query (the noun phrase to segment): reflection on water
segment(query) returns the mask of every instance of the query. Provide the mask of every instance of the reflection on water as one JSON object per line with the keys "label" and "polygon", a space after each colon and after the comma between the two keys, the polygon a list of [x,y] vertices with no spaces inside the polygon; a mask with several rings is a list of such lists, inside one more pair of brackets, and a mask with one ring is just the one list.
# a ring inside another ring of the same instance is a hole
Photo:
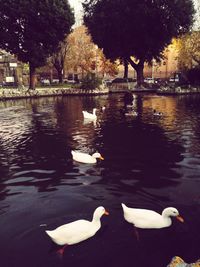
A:
{"label": "reflection on water", "polygon": [[[198,228],[200,224],[200,194],[199,190],[200,158],[200,117],[199,96],[165,97],[150,95],[134,95],[133,107],[138,113],[138,117],[128,118],[124,115],[125,107],[122,94],[88,97],[66,97],[46,98],[0,102],[0,116],[1,120],[0,135],[0,228],[1,236],[0,247],[3,257],[3,267],[18,266],[76,266],[108,266],[106,258],[109,262],[109,267],[115,266],[130,266],[130,262],[134,262],[136,266],[166,266],[173,256],[179,255],[188,262],[194,262],[199,256],[198,246],[200,239]],[[103,226],[101,231],[92,239],[72,247],[67,252],[62,262],[50,250],[51,243],[44,231],[39,225],[45,223],[51,228],[80,218],[91,219],[93,211],[99,205],[103,205],[110,210],[110,217],[102,220]],[[120,205],[121,201],[130,206],[153,209],[159,212],[166,206],[176,206],[185,218],[186,222],[183,226],[175,222],[171,228],[157,231],[143,231],[140,245],[134,238],[131,228],[124,222]],[[104,156],[105,160],[94,165],[83,164],[72,161],[71,154],[72,149],[90,153],[98,151]],[[97,107],[97,121],[85,121],[82,114],[82,110],[92,111],[93,107]],[[162,117],[153,116],[153,109],[163,113]],[[107,108],[102,111],[103,105]],[[12,250],[12,259],[9,255]]]}

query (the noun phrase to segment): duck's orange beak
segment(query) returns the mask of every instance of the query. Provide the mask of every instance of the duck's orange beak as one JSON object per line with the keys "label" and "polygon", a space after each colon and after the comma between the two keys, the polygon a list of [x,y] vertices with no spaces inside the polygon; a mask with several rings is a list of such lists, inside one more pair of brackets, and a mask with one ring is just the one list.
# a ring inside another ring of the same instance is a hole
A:
{"label": "duck's orange beak", "polygon": [[183,224],[184,220],[181,216],[177,215],[179,216],[176,216],[176,219],[181,222],[182,222]]}
{"label": "duck's orange beak", "polygon": [[105,210],[104,215],[109,215],[109,212]]}
{"label": "duck's orange beak", "polygon": [[101,156],[100,159],[103,160],[105,159]]}

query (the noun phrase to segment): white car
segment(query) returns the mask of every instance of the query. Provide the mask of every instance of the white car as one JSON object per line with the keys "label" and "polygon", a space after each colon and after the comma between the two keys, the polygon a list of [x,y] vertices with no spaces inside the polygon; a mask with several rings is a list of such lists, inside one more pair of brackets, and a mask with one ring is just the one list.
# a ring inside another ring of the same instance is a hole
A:
{"label": "white car", "polygon": [[48,79],[42,79],[41,82],[42,85],[50,85],[50,80]]}
{"label": "white car", "polygon": [[144,82],[151,84],[149,83],[155,83],[155,82],[154,78],[153,78],[148,77],[144,79]]}
{"label": "white car", "polygon": [[169,80],[169,82],[179,82],[179,78],[177,77],[171,77]]}
{"label": "white car", "polygon": [[59,79],[52,79],[52,84],[59,84]]}

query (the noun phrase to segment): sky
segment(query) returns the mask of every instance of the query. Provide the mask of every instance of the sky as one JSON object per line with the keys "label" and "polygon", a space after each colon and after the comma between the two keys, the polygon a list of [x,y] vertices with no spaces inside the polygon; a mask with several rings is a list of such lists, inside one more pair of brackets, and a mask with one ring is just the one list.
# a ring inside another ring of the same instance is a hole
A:
{"label": "sky", "polygon": [[82,4],[83,0],[69,0],[69,4],[74,8],[76,21],[76,25],[79,26],[80,26],[80,25],[82,21],[82,7],[81,2]]}
{"label": "sky", "polygon": [[195,7],[197,12],[196,15],[196,21],[194,25],[195,30],[196,29],[200,28],[200,1],[198,0],[193,0],[194,2]]}

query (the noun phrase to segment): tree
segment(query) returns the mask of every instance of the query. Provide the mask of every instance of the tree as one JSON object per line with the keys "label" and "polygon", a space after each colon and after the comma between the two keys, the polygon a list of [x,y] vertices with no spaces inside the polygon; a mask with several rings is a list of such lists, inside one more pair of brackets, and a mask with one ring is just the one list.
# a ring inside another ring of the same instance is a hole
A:
{"label": "tree", "polygon": [[29,64],[30,72],[30,88],[35,89],[35,76],[36,68],[42,66],[46,63],[46,59],[53,53],[55,52],[59,44],[70,31],[71,26],[74,22],[74,16],[67,0],[18,0],[0,0],[0,7],[1,5],[0,14],[0,48],[18,56],[18,60]]}
{"label": "tree", "polygon": [[65,66],[65,70],[72,71],[73,73],[77,73],[78,69],[81,70],[82,75],[82,77],[84,73],[92,72],[93,66],[94,66],[95,58],[96,51],[95,46],[91,39],[91,36],[88,34],[87,29],[84,25],[79,27],[75,28],[72,33],[68,36],[67,40],[68,50],[66,55]]}
{"label": "tree", "polygon": [[89,73],[93,73],[97,74],[99,71],[103,77],[106,74],[113,75],[116,71],[117,66],[105,58],[103,51],[96,46],[92,41],[91,35],[88,33],[88,29],[83,25],[74,29],[74,30],[67,38],[66,46],[67,44],[67,50],[65,60],[65,69],[74,73],[81,71],[82,75],[82,78]]}
{"label": "tree", "polygon": [[178,58],[179,68],[183,70],[186,69],[190,69],[194,67],[195,66],[199,66],[200,68],[200,31],[193,31],[182,36],[179,40],[179,54]]}
{"label": "tree", "polygon": [[49,61],[49,65],[53,66],[57,71],[59,80],[59,83],[61,83],[63,82],[63,78],[64,66],[66,57],[69,47],[67,43],[67,38],[65,38],[65,40],[61,42],[60,43],[57,51],[50,57]]}
{"label": "tree", "polygon": [[114,76],[118,74],[118,66],[117,64],[112,62],[108,59],[105,56],[102,50],[103,49],[98,49],[97,57],[98,59],[99,67],[98,69],[101,74],[102,77],[104,77],[108,74],[110,76]]}
{"label": "tree", "polygon": [[144,0],[87,0],[84,6],[84,21],[90,32],[94,42],[101,48],[103,48],[106,56],[111,59],[119,58],[125,61],[126,59],[136,71],[138,85],[142,84],[144,79],[143,74],[144,63],[146,62],[150,64],[154,58],[157,62],[161,59],[164,48],[170,44],[172,38],[188,31],[193,21],[194,8],[193,5],[192,0],[154,0],[150,1]]}

